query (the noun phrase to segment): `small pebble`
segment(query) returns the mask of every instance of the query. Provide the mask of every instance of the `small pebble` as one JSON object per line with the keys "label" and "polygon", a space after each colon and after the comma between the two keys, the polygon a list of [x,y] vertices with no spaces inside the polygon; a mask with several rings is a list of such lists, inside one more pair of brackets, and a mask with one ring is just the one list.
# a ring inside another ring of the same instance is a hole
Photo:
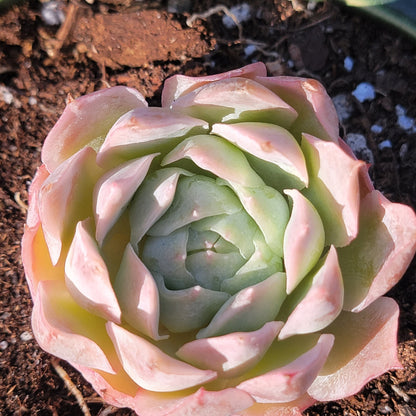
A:
{"label": "small pebble", "polygon": [[348,120],[352,114],[353,108],[351,101],[348,98],[346,94],[337,94],[339,95],[335,96],[332,100],[336,109],[339,118],[341,122]]}
{"label": "small pebble", "polygon": [[407,112],[404,107],[400,105],[396,105],[395,109],[396,111],[397,118],[397,122],[400,127],[405,130],[411,130],[412,132],[416,132],[416,128],[415,121],[413,118],[407,116]]}
{"label": "small pebble", "polygon": [[8,346],[8,342],[4,340],[5,341],[1,341],[0,344],[0,348],[1,350],[5,350]]}
{"label": "small pebble", "polygon": [[244,51],[246,57],[247,57],[251,56],[255,51],[256,53],[257,47],[254,45],[249,45],[244,48]]}
{"label": "small pebble", "polygon": [[27,331],[25,331],[20,335],[20,339],[25,342],[30,340],[33,339],[33,335],[29,332]]}
{"label": "small pebble", "polygon": [[399,151],[399,155],[401,159],[404,159],[408,151],[409,145],[408,147],[408,143],[403,143],[400,148]]}
{"label": "small pebble", "polygon": [[35,97],[31,96],[32,97],[29,97],[28,101],[29,105],[36,105],[37,103],[37,99]]}
{"label": "small pebble", "polygon": [[[251,17],[251,10],[250,6],[246,3],[242,3],[244,4],[234,6],[229,9],[230,11],[236,18],[239,23],[242,23],[249,20]],[[226,28],[231,29],[235,27],[236,25],[232,18],[228,15],[224,15],[222,19],[223,23]]]}
{"label": "small pebble", "polygon": [[380,143],[379,143],[378,147],[381,151],[382,150],[386,148],[392,148],[392,144],[390,140],[385,140]]}
{"label": "small pebble", "polygon": [[6,87],[2,86],[0,86],[0,99],[9,105],[13,103],[14,97],[11,91],[11,90]]}
{"label": "small pebble", "polygon": [[344,60],[344,68],[349,72],[351,72],[353,68],[354,64],[354,60],[351,57],[347,56]]}
{"label": "small pebble", "polygon": [[65,15],[63,11],[63,4],[59,1],[52,0],[42,3],[41,14],[42,19],[46,25],[54,26],[62,24],[65,20]]}
{"label": "small pebble", "polygon": [[371,131],[376,134],[378,134],[382,133],[383,129],[383,127],[377,124],[375,124],[371,126]]}
{"label": "small pebble", "polygon": [[360,83],[352,93],[356,99],[360,102],[369,101],[373,100],[375,97],[375,90],[373,86],[369,83],[365,82],[361,83]]}
{"label": "small pebble", "polygon": [[349,133],[346,137],[346,141],[354,153],[358,158],[363,160],[371,164],[374,164],[374,156],[372,152],[367,145],[366,138],[361,134],[353,133]]}

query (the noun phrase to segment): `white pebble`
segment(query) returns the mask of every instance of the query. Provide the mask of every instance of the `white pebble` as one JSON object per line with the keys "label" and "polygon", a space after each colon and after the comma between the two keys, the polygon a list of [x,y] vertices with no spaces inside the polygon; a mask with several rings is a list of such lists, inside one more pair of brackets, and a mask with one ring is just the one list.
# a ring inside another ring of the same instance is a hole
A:
{"label": "white pebble", "polygon": [[361,83],[360,83],[352,93],[357,100],[362,103],[363,102],[368,100],[372,101],[375,97],[375,90],[373,86],[369,83],[365,82]]}
{"label": "white pebble", "polygon": [[30,341],[33,337],[33,336],[30,332],[26,331],[25,331],[20,335],[20,339],[25,342],[28,341]]}
{"label": "white pebble", "polygon": [[354,153],[358,158],[362,159],[371,164],[374,164],[374,156],[372,152],[367,145],[366,138],[362,134],[354,133],[349,133],[346,137],[346,141]]}
{"label": "white pebble", "polygon": [[0,86],[0,99],[9,105],[13,103],[14,97],[11,91],[11,90],[6,87],[2,86]]}
{"label": "white pebble", "polygon": [[37,103],[37,99],[35,97],[31,96],[32,97],[29,97],[28,101],[29,105],[36,105]]}
{"label": "white pebble", "polygon": [[353,68],[354,64],[354,60],[351,57],[347,56],[344,60],[344,68],[349,72],[351,72]]}
{"label": "white pebble", "polygon": [[245,56],[248,57],[252,55],[253,53],[257,51],[257,47],[256,46],[251,44],[251,45],[246,46],[244,49]]}
{"label": "white pebble", "polygon": [[412,132],[416,132],[416,128],[415,121],[413,118],[407,116],[406,113],[407,113],[405,109],[400,105],[396,105],[395,109],[396,111],[397,118],[397,122],[400,127],[405,130],[411,130]]}
{"label": "white pebble", "polygon": [[352,114],[353,108],[351,101],[348,98],[346,94],[339,94],[332,99],[332,100],[334,104],[336,111],[341,122],[345,121],[350,118],[351,114]]}
{"label": "white pebble", "polygon": [[1,341],[0,344],[0,348],[1,350],[5,350],[8,346],[8,342],[6,341]]}
{"label": "white pebble", "polygon": [[383,127],[377,124],[375,124],[371,126],[371,131],[376,134],[378,134],[382,133],[383,129]]}
{"label": "white pebble", "polygon": [[[249,20],[251,17],[251,10],[250,6],[246,3],[242,3],[244,4],[234,6],[229,9],[230,11],[236,18],[239,23],[242,23]],[[228,15],[224,15],[222,19],[223,23],[226,28],[231,29],[235,27],[236,25],[232,18]]]}
{"label": "white pebble", "polygon": [[392,148],[392,144],[390,140],[385,140],[381,142],[378,146],[379,149],[381,150],[387,148]]}
{"label": "white pebble", "polygon": [[52,0],[42,4],[41,13],[42,19],[46,24],[51,26],[58,25],[62,24],[65,20],[65,15],[63,11],[63,4],[58,1]]}

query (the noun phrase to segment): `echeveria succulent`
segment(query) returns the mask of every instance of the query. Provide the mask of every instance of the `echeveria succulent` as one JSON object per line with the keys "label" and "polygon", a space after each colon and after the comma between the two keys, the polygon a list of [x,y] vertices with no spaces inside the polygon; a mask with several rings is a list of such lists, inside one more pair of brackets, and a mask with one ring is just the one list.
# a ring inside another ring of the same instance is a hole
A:
{"label": "echeveria succulent", "polygon": [[264,64],[258,63],[222,74],[195,78],[178,75],[165,81],[161,108],[150,107],[137,91],[121,86],[99,91],[70,102],[43,144],[42,163],[30,187],[30,207],[23,240],[23,262],[34,305],[32,321],[34,335],[42,348],[75,366],[109,404],[134,409],[139,416],[234,415],[296,415],[316,401],[336,400],[356,393],[369,380],[399,365],[396,350],[398,307],[394,300],[382,296],[400,279],[414,255],[416,243],[416,216],[409,207],[389,201],[371,185],[366,163],[357,159],[338,135],[338,121],[333,104],[321,84],[311,79],[267,76]]}

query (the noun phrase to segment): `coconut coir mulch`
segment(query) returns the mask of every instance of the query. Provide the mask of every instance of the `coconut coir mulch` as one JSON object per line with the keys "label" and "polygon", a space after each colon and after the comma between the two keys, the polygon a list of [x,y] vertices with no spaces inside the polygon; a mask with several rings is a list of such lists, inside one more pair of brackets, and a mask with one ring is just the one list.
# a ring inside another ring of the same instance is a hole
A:
{"label": "coconut coir mulch", "polygon": [[[26,210],[28,185],[40,160],[40,150],[45,136],[63,110],[68,96],[76,97],[110,85],[122,84],[137,88],[153,106],[159,103],[162,84],[165,78],[177,72],[195,75],[225,71],[258,60],[266,62],[271,75],[288,74],[312,77],[322,81],[332,97],[340,96],[351,114],[342,120],[341,134],[359,133],[366,137],[367,148],[361,150],[373,163],[371,173],[377,187],[390,199],[416,207],[416,129],[413,119],[416,115],[416,43],[400,34],[365,16],[331,3],[319,3],[313,11],[305,7],[307,2],[283,0],[255,0],[246,2],[250,7],[249,19],[233,27],[224,26],[223,17],[227,11],[212,0],[188,2],[188,13],[168,14],[166,1],[113,0],[56,2],[55,14],[41,17],[46,4],[31,1],[0,10],[0,213],[0,415],[133,415],[130,410],[114,409],[104,404],[85,381],[71,367],[41,351],[33,338],[30,326],[31,302],[20,259],[20,242]],[[388,373],[371,382],[357,396],[336,402],[316,405],[305,413],[310,416],[416,415],[415,341],[416,321],[416,269],[414,261],[401,283],[389,293],[400,305],[399,354],[405,369]],[[374,97],[362,102],[351,94],[360,82],[369,82],[375,89]],[[224,0],[220,3],[231,9],[237,2]],[[352,58],[353,67],[350,72],[343,61]],[[186,5],[183,1],[169,1],[169,6]],[[191,28],[185,20],[193,15]]]}

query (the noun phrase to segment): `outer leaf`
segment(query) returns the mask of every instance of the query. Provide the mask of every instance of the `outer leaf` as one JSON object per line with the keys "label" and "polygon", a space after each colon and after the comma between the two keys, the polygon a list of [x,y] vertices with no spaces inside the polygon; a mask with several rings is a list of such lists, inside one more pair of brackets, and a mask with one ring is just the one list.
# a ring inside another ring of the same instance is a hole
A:
{"label": "outer leaf", "polygon": [[86,147],[65,161],[44,181],[39,193],[39,214],[52,261],[54,265],[58,262],[63,245],[71,238],[74,231],[74,225],[79,221],[91,216],[92,212],[92,200],[91,195],[93,186],[99,175],[103,172],[95,165],[95,152],[91,147]]}
{"label": "outer leaf", "polygon": [[282,322],[277,322],[273,321],[265,324],[261,329],[251,332],[236,332],[218,337],[201,339],[189,342],[183,345],[176,353],[180,358],[200,368],[216,370],[220,377],[235,377],[249,369],[259,362],[269,347],[276,337],[283,324]]}
{"label": "outer leaf", "polygon": [[160,336],[158,332],[160,311],[159,302],[159,293],[155,281],[150,273],[135,253],[130,243],[126,248],[119,271],[114,282],[114,289],[122,311],[122,318],[134,328],[143,334],[155,340],[165,339],[167,336]]}
{"label": "outer leaf", "polygon": [[164,353],[154,345],[142,338],[111,322],[107,322],[106,327],[115,347],[120,360],[126,372],[139,386],[152,391],[167,392],[181,390],[207,382],[217,377],[215,371],[201,370],[175,359]]}
{"label": "outer leaf", "polygon": [[414,255],[416,248],[416,215],[412,209],[404,205],[389,202],[379,191],[373,191],[366,196],[362,203],[360,214],[360,232],[357,238],[348,246],[339,250],[340,263],[343,274],[346,295],[344,309],[358,312],[364,309],[372,302],[392,288],[404,274]]}
{"label": "outer leaf", "polygon": [[300,147],[295,138],[286,130],[279,126],[273,124],[253,122],[241,122],[234,124],[214,124],[212,128],[211,132],[225,138],[238,147],[246,152],[266,161],[273,163],[288,173],[297,176],[307,187],[308,181],[308,175],[304,156]]}
{"label": "outer leaf", "polygon": [[324,224],[327,245],[333,244],[337,247],[347,246],[357,235],[360,204],[360,192],[362,177],[367,174],[367,167],[365,163],[356,159],[342,149],[343,148],[332,142],[326,142],[309,135],[305,134],[302,141],[302,145],[308,165],[310,176],[310,186],[303,192],[312,202],[318,211]]}
{"label": "outer leaf", "polygon": [[44,143],[42,150],[42,160],[50,172],[54,171],[59,165],[79,150],[88,145],[92,146],[97,150],[100,146],[110,128],[120,116],[132,109],[139,107],[147,107],[147,103],[141,94],[134,89],[122,86],[118,86],[98,91],[81,97],[69,103],[58,121],[49,133]]}
{"label": "outer leaf", "polygon": [[293,201],[293,206],[291,215],[285,231],[283,247],[286,273],[287,275],[287,293],[291,293],[299,283],[315,265],[319,258],[323,250],[325,237],[323,225],[318,213],[312,204],[297,190],[288,190],[284,192],[291,197]]}
{"label": "outer leaf", "polygon": [[169,78],[165,81],[162,93],[162,107],[169,107],[178,98],[182,95],[186,94],[208,83],[235,77],[241,77],[253,79],[256,76],[267,76],[267,71],[265,66],[262,62],[257,62],[240,68],[223,73],[206,76],[197,77],[193,77],[182,75],[175,75]]}
{"label": "outer leaf", "polygon": [[108,347],[110,341],[104,330],[104,320],[88,313],[77,304],[71,297],[62,282],[52,281],[41,281],[38,286],[37,296],[34,300],[34,306],[32,314],[32,328],[37,341],[42,348],[50,353],[71,363],[81,365],[108,372],[114,373],[113,365],[109,361],[114,354]]}
{"label": "outer leaf", "polygon": [[120,324],[121,320],[121,311],[111,283],[109,274],[105,263],[98,249],[97,243],[93,238],[89,230],[89,220],[77,223],[75,235],[67,256],[65,266],[65,280],[68,290],[80,306],[92,313]]}
{"label": "outer leaf", "polygon": [[171,109],[175,112],[206,120],[211,123],[216,122],[228,122],[233,120],[248,121],[273,122],[286,128],[292,124],[297,115],[296,111],[277,95],[267,88],[256,82],[246,78],[237,78],[222,79],[214,83],[209,83],[181,96],[170,105]]}
{"label": "outer leaf", "polygon": [[402,368],[397,356],[397,343],[396,339],[399,309],[395,301],[389,298],[381,297],[359,313],[343,312],[333,324],[325,330],[335,334],[335,343],[327,362],[317,378],[307,391],[314,399],[322,401],[337,400],[355,394],[370,380],[393,368]]}
{"label": "outer leaf", "polygon": [[307,288],[306,294],[296,306],[293,311],[289,316],[284,326],[279,335],[279,339],[283,339],[296,334],[310,333],[321,330],[328,326],[338,316],[342,309],[343,303],[343,284],[341,271],[338,262],[337,251],[332,245],[323,264],[313,277],[311,286]]}
{"label": "outer leaf", "polygon": [[255,80],[273,91],[295,109],[299,115],[291,129],[296,138],[300,140],[303,133],[307,133],[320,138],[338,143],[338,117],[332,101],[325,89],[317,80],[293,77],[282,76],[280,77],[256,77]]}
{"label": "outer leaf", "polygon": [[276,403],[290,402],[299,398],[306,392],[323,366],[334,343],[334,337],[329,334],[325,334],[320,337],[316,346],[302,355],[290,364],[254,378],[242,382],[236,387],[249,393],[259,402],[263,402],[267,403],[271,402]]}
{"label": "outer leaf", "polygon": [[168,152],[185,137],[191,134],[199,134],[203,133],[208,129],[208,125],[205,121],[197,119],[184,115],[175,114],[166,109],[155,107],[149,108],[138,108],[127,113],[116,122],[108,133],[97,155],[97,163],[101,166],[114,166],[126,160],[152,153],[160,153],[164,154]]}

